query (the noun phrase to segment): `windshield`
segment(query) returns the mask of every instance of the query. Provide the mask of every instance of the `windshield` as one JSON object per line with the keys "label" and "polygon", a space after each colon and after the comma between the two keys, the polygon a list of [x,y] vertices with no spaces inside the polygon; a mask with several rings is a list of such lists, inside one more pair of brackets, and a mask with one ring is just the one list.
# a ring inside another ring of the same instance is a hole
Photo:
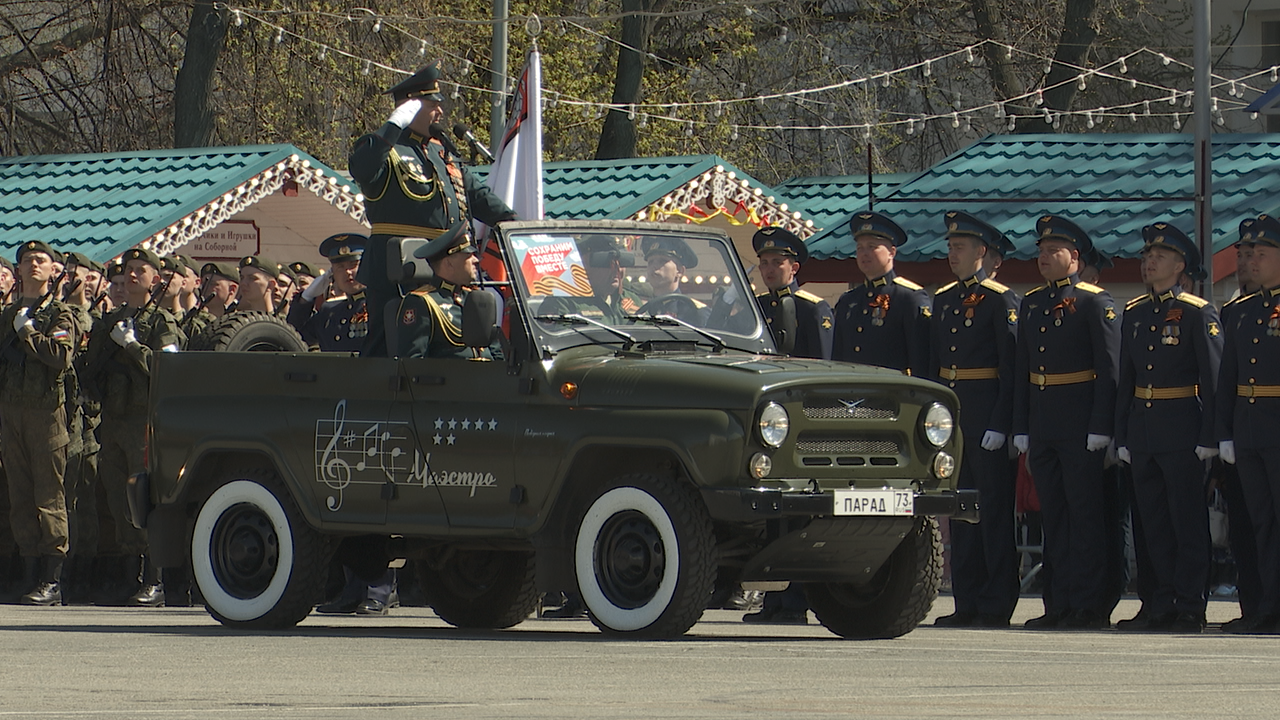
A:
{"label": "windshield", "polygon": [[731,245],[722,237],[679,232],[583,229],[509,233],[510,266],[541,345],[560,348],[589,343],[603,344],[674,340],[760,352],[773,351],[772,338],[764,331],[759,313]]}

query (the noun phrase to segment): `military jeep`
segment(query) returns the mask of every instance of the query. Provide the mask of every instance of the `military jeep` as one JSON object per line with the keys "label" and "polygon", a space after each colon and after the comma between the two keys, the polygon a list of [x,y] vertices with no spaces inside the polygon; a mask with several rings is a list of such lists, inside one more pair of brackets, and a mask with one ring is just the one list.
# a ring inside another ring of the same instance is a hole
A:
{"label": "military jeep", "polygon": [[[942,565],[937,516],[977,521],[977,493],[954,488],[960,451],[956,396],[944,386],[881,368],[786,357],[788,322],[771,329],[762,316],[728,237],[720,231],[654,223],[551,221],[506,223],[494,234],[511,276],[469,294],[461,330],[467,347],[499,346],[501,359],[385,358],[323,353],[217,352],[158,354],[151,387],[147,471],[133,478],[130,497],[138,524],[148,527],[154,560],[163,567],[189,566],[210,613],[229,627],[276,628],[297,624],[318,604],[331,557],[373,578],[399,557],[415,566],[429,605],[447,622],[464,628],[506,628],[531,616],[543,591],[576,590],[602,632],[629,637],[678,637],[695,624],[716,592],[741,583],[799,583],[821,624],[847,638],[889,638],[907,633],[925,617],[938,592]],[[696,257],[675,291],[659,295],[635,257],[648,242],[675,240]],[[430,267],[412,258],[413,239],[394,242],[388,271],[398,283],[430,282]],[[388,332],[397,333],[396,306],[388,306]]]}

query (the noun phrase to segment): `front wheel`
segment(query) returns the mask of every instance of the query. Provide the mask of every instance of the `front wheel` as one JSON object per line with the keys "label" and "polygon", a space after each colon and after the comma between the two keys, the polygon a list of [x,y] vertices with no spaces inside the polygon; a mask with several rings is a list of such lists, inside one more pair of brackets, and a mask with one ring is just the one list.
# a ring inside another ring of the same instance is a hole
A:
{"label": "front wheel", "polygon": [[211,615],[224,625],[260,629],[291,627],[303,619],[322,596],[327,560],[326,539],[308,525],[282,482],[270,471],[254,469],[234,473],[202,503],[193,528],[191,550],[193,575]]}
{"label": "front wheel", "polygon": [[578,588],[594,624],[606,633],[644,637],[671,637],[683,634],[698,621],[715,587],[715,545],[710,516],[693,491],[670,477],[640,474],[621,477],[600,492],[580,518],[573,552]]}
{"label": "front wheel", "polygon": [[857,639],[894,638],[910,632],[926,617],[939,592],[942,570],[942,545],[937,520],[932,517],[916,518],[912,528],[876,574],[866,583],[807,583],[804,587],[810,606],[818,620],[831,631],[843,637]]}

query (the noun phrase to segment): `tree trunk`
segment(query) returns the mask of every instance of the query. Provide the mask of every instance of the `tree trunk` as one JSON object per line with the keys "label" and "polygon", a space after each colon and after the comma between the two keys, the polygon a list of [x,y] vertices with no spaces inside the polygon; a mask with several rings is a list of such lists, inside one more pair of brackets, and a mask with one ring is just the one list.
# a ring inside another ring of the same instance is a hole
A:
{"label": "tree trunk", "polygon": [[[614,90],[611,102],[616,105],[629,106],[639,102],[644,68],[644,57],[648,50],[649,36],[655,20],[648,15],[630,14],[622,18],[621,42],[623,46],[619,48]],[[629,111],[613,109],[607,114],[598,145],[595,159],[612,159],[635,157],[637,138],[635,120],[627,116]],[[623,13],[639,13],[659,10],[666,0],[622,0]]]}
{"label": "tree trunk", "polygon": [[212,144],[214,131],[214,119],[210,104],[214,76],[219,56],[224,46],[230,12],[224,6],[216,9],[213,0],[197,0],[192,10],[183,62],[176,78],[174,98],[174,147],[203,147]]}

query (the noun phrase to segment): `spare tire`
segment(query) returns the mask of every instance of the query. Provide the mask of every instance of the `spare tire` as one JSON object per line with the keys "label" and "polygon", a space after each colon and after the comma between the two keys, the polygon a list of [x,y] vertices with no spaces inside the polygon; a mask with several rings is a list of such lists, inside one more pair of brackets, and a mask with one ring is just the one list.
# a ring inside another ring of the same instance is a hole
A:
{"label": "spare tire", "polygon": [[190,341],[188,349],[236,352],[308,352],[308,346],[299,333],[282,318],[268,313],[255,312],[236,312],[226,316]]}

